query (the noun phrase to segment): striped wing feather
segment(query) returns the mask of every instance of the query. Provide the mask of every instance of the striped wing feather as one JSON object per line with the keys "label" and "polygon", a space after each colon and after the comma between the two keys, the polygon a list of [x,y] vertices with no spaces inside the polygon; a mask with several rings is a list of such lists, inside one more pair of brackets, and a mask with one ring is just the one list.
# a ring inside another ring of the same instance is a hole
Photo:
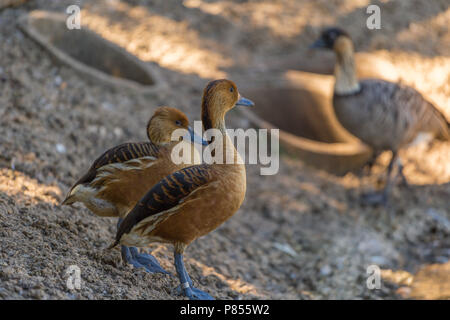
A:
{"label": "striped wing feather", "polygon": [[116,235],[116,245],[123,235],[131,231],[133,227],[143,220],[149,217],[170,209],[178,205],[181,201],[195,190],[211,181],[212,176],[208,165],[197,165],[182,169],[174,173],[167,176],[154,186],[147,193],[136,205],[130,212],[120,226]]}
{"label": "striped wing feather", "polygon": [[140,143],[125,143],[112,148],[106,151],[98,158],[94,162],[86,174],[79,179],[72,187],[71,190],[75,187],[80,184],[88,183],[92,182],[95,178],[97,174],[97,170],[102,167],[109,164],[116,163],[122,163],[134,159],[150,156],[157,157],[159,150],[157,146],[150,142],[142,142]]}

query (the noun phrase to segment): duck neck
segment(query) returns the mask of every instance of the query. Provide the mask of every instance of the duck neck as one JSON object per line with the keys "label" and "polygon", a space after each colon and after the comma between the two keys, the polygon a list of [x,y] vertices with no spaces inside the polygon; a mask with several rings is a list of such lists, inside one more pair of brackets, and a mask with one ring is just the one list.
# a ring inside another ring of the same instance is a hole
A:
{"label": "duck neck", "polygon": [[[243,161],[236,149],[232,140],[227,133],[227,129],[225,123],[224,114],[218,114],[214,115],[207,112],[208,108],[203,108],[202,117],[203,126],[205,131],[210,129],[214,129],[219,130],[221,134],[220,136],[222,140],[220,144],[220,141],[217,145],[213,146],[220,149],[213,149],[213,155],[218,161],[217,157],[223,157],[222,163],[237,165],[242,166]],[[214,135],[210,143],[215,143],[215,139],[220,137]],[[219,151],[221,148],[221,152]]]}
{"label": "duck neck", "polygon": [[171,135],[163,134],[164,133],[157,134],[154,133],[150,134],[152,135],[148,134],[148,138],[150,142],[157,146],[161,146],[159,147],[170,145],[168,144],[172,143],[171,139]]}
{"label": "duck neck", "polygon": [[345,37],[341,37],[336,41],[334,49],[336,54],[337,59],[334,73],[335,77],[335,81],[334,92],[340,95],[346,95],[358,92],[360,89],[360,85],[357,79],[355,70],[354,55],[354,51],[352,42],[349,38]]}
{"label": "duck neck", "polygon": [[[230,140],[228,136],[227,129],[225,123],[224,115],[217,115],[215,116],[210,113],[206,112],[203,112],[202,116],[202,120],[205,132],[206,131],[210,129],[214,129],[219,130],[223,138],[224,142],[228,140]],[[206,108],[203,110],[207,110]]]}
{"label": "duck neck", "polygon": [[203,126],[205,131],[213,128],[221,131],[224,136],[226,134],[225,117],[225,112],[221,111],[225,108],[216,107],[216,108],[210,107],[216,102],[211,99],[210,96],[205,93],[202,100],[202,107],[201,114]]}
{"label": "duck neck", "polygon": [[227,136],[227,129],[225,123],[224,115],[222,116],[220,116],[217,120],[213,121],[213,128],[214,128],[220,131],[224,137]]}

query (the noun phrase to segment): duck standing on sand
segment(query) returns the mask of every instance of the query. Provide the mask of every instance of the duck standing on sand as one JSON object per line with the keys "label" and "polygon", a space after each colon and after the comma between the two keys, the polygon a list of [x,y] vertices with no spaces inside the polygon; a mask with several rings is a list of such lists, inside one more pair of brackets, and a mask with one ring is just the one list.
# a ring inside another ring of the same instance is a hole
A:
{"label": "duck standing on sand", "polygon": [[[182,156],[185,163],[176,164],[171,161],[171,150],[179,143],[188,143],[183,141],[171,141],[171,134],[178,129],[185,129],[189,131],[192,141],[208,144],[198,137],[189,126],[189,121],[184,113],[175,108],[167,107],[159,107],[149,121],[147,127],[147,135],[150,142],[128,143],[122,144],[108,150],[95,160],[90,168],[71,188],[62,204],[70,205],[76,202],[81,202],[96,215],[107,217],[119,217],[119,225],[125,216],[136,204],[141,197],[155,184],[161,179],[171,173],[185,167],[200,163],[200,156],[195,148],[191,148],[192,154]],[[144,253],[140,254],[136,248],[130,248],[122,246],[122,258],[136,267],[143,267],[149,272],[165,272],[153,256]]]}
{"label": "duck standing on sand", "polygon": [[[393,166],[397,159],[399,150],[411,144],[418,138],[437,138],[445,140],[450,140],[450,125],[443,114],[412,87],[377,79],[358,80],[355,73],[354,54],[353,42],[346,32],[338,28],[328,28],[322,32],[321,36],[311,47],[316,48],[333,49],[337,57],[335,68],[335,81],[333,99],[333,106],[337,117],[344,128],[374,149],[374,155],[386,150],[392,151],[392,157],[387,170],[387,180],[383,192],[365,195],[366,202],[373,204],[386,204],[392,184],[391,174]],[[406,182],[402,172],[402,167],[399,163],[399,173]]]}
{"label": "duck standing on sand", "polygon": [[191,242],[215,229],[231,217],[240,207],[244,199],[246,191],[246,171],[243,162],[227,134],[224,117],[227,112],[235,106],[254,106],[252,102],[240,96],[236,86],[232,81],[223,79],[210,82],[204,90],[202,101],[202,120],[204,129],[218,129],[221,133],[223,145],[223,156],[232,156],[233,162],[206,164],[197,165],[185,168],[168,175],[159,182],[144,196],[127,216],[117,231],[116,240],[112,247],[118,244],[143,247],[155,242],[169,243],[174,245],[174,253],[175,267],[180,281],[183,294],[191,299],[213,299],[210,295],[194,287],[184,265],[183,256],[185,249]]}

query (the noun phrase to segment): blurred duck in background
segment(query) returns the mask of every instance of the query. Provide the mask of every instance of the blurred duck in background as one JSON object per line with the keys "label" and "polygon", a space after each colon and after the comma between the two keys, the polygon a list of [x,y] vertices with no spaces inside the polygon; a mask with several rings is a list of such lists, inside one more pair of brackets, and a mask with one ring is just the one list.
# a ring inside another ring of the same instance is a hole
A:
{"label": "blurred duck in background", "polygon": [[[141,197],[155,184],[161,179],[171,173],[188,166],[200,163],[200,156],[196,148],[192,147],[191,155],[183,155],[184,163],[176,164],[171,161],[171,150],[179,143],[191,143],[183,141],[171,141],[171,134],[178,129],[188,130],[191,141],[206,144],[200,137],[196,136],[189,126],[189,121],[184,113],[175,108],[167,107],[159,107],[149,121],[147,127],[147,135],[150,142],[125,143],[109,149],[96,159],[89,169],[71,188],[62,204],[70,205],[76,202],[81,202],[96,215],[106,217],[119,217],[119,224],[126,215],[136,204]],[[122,246],[122,258],[136,267],[143,267],[149,272],[165,272],[153,256],[143,253],[139,253],[137,249]]]}
{"label": "blurred duck in background", "polygon": [[[218,129],[221,133],[222,144],[219,149],[214,149],[217,154],[222,151],[223,160],[234,159],[233,163],[219,163],[195,165],[168,175],[160,181],[144,196],[127,216],[119,227],[113,247],[119,243],[123,245],[144,247],[156,242],[169,243],[174,245],[174,258],[175,266],[180,282],[180,289],[183,294],[191,299],[213,299],[210,295],[194,287],[184,265],[183,256],[185,249],[191,242],[215,229],[231,217],[240,207],[245,197],[246,189],[246,170],[241,158],[227,134],[224,119],[226,113],[235,106],[253,106],[252,102],[240,96],[236,86],[232,81],[223,79],[210,82],[204,90],[202,101],[202,120],[204,129]],[[224,158],[228,155],[233,158]]]}
{"label": "blurred duck in background", "polygon": [[382,151],[389,150],[393,153],[387,169],[387,180],[383,191],[364,195],[364,200],[370,204],[386,204],[393,184],[392,171],[394,164],[398,163],[398,172],[406,183],[398,156],[399,150],[419,140],[431,140],[435,138],[446,140],[450,140],[450,125],[443,114],[412,87],[377,79],[358,80],[355,73],[354,48],[352,40],[346,32],[338,28],[329,28],[324,30],[319,38],[311,47],[333,50],[337,57],[334,74],[335,80],[333,99],[334,110],[339,121],[348,131],[373,148],[374,154],[379,155]]}

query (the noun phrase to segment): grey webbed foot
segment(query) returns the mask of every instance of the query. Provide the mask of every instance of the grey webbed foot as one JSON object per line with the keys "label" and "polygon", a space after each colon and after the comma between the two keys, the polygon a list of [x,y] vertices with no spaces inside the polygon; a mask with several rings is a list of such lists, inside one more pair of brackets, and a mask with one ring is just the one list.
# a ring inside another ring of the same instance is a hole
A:
{"label": "grey webbed foot", "polygon": [[193,287],[193,284],[185,268],[182,254],[175,253],[175,267],[181,283],[177,290],[179,292],[191,300],[215,300],[212,296],[205,292]]}
{"label": "grey webbed foot", "polygon": [[205,292],[193,287],[190,287],[184,290],[185,297],[186,296],[192,300],[214,300],[214,298],[212,296]]}
{"label": "grey webbed foot", "polygon": [[122,246],[121,248],[123,260],[137,268],[144,268],[147,272],[152,273],[156,273],[171,274],[163,269],[160,265],[156,258],[149,254],[145,253],[139,253],[136,247],[132,247]]}

